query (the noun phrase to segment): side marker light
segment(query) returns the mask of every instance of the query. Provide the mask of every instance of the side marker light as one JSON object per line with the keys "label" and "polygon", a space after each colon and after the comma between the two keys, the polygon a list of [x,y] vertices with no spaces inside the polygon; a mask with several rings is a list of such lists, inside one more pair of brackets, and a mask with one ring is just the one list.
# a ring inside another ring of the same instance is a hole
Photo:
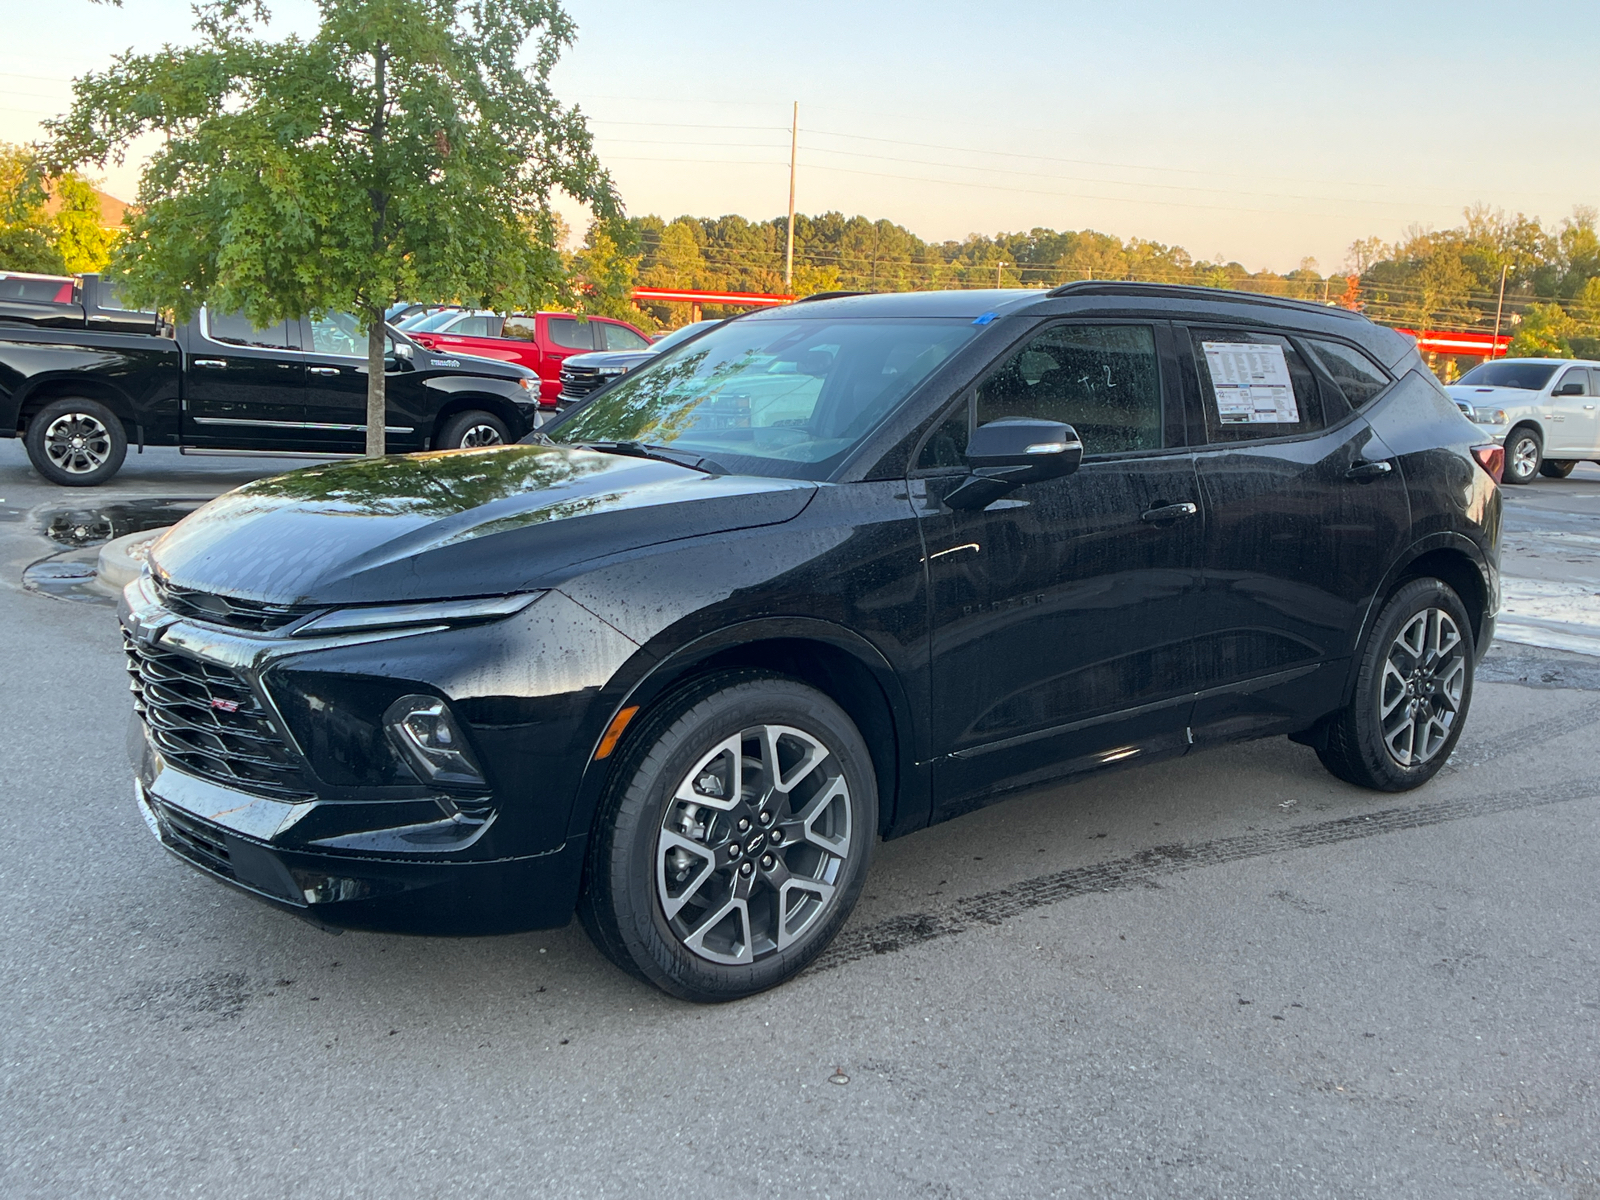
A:
{"label": "side marker light", "polygon": [[639,705],[624,707],[618,712],[609,725],[594,755],[595,760],[603,760],[611,755],[625,729],[639,710]]}

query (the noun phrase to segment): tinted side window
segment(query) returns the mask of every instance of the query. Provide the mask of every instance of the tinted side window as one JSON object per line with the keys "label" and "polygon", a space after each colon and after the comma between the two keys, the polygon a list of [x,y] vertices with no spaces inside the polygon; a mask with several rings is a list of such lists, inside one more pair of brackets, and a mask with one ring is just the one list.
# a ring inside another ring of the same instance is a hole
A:
{"label": "tinted side window", "polygon": [[921,470],[961,467],[965,465],[964,457],[969,435],[969,420],[971,401],[970,397],[932,431],[918,455],[916,469]]}
{"label": "tinted side window", "polygon": [[582,324],[573,318],[549,318],[549,334],[551,342],[558,347],[577,349],[593,349],[593,332],[594,326],[586,322]]}
{"label": "tinted side window", "polygon": [[604,333],[605,349],[615,351],[627,351],[643,349],[650,344],[646,339],[624,326],[606,323],[599,326]]}
{"label": "tinted side window", "polygon": [[212,340],[235,345],[275,349],[293,349],[290,341],[287,322],[279,322],[273,325],[259,328],[242,314],[219,314],[207,311],[206,318],[206,332]]}
{"label": "tinted side window", "polygon": [[1153,328],[1146,326],[1069,324],[1052,327],[1039,334],[1010,356],[977,390],[975,423],[979,426],[1004,417],[1021,417],[1064,422],[1076,429],[1088,455],[1160,449],[1163,429],[1160,373]]}
{"label": "tinted side window", "polygon": [[1192,329],[1191,334],[1209,441],[1217,443],[1273,438],[1311,432],[1324,428],[1323,410],[1313,374],[1288,339],[1280,335],[1237,329]]}
{"label": "tinted side window", "polygon": [[1569,392],[1564,394],[1590,395],[1586,368],[1575,367],[1569,369],[1560,379],[1552,394],[1560,393],[1562,388],[1576,384],[1581,390],[1577,392]]}
{"label": "tinted side window", "polygon": [[510,317],[504,321],[501,337],[536,342],[536,326],[534,317]]}
{"label": "tinted side window", "polygon": [[465,317],[448,326],[445,332],[454,336],[471,337],[485,337],[490,336],[489,318],[481,315]]}
{"label": "tinted side window", "polygon": [[1305,343],[1324,369],[1340,389],[1353,408],[1361,408],[1389,385],[1390,380],[1386,373],[1362,352],[1346,345],[1317,339],[1306,339]]}
{"label": "tinted side window", "polygon": [[352,315],[344,313],[330,313],[311,321],[311,339],[313,352],[347,356],[364,356],[367,351],[367,337],[360,329],[358,320]]}

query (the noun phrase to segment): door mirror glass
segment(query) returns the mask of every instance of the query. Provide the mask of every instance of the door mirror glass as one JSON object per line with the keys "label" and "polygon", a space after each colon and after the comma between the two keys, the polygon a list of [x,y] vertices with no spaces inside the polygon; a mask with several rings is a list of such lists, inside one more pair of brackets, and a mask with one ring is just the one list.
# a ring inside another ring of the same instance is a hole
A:
{"label": "door mirror glass", "polygon": [[1084,448],[1072,426],[1059,422],[1026,418],[1004,418],[978,427],[969,438],[965,456],[973,473],[947,497],[945,503],[953,508],[981,508],[1017,487],[1071,474],[1081,464]]}

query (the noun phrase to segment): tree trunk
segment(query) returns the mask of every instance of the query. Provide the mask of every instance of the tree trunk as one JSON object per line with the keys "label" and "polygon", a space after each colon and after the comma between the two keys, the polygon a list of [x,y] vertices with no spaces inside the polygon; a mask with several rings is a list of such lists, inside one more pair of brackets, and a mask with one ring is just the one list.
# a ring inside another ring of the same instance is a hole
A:
{"label": "tree trunk", "polygon": [[383,311],[369,310],[365,315],[369,327],[367,408],[365,454],[371,458],[383,457],[386,451],[386,395],[385,354],[386,328]]}

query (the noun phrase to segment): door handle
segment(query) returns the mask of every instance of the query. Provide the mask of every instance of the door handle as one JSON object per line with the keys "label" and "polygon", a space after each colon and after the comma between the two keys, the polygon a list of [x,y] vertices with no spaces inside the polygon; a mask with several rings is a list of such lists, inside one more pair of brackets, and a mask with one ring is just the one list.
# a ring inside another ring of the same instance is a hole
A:
{"label": "door handle", "polygon": [[340,374],[340,369],[335,367],[315,366],[309,368],[309,373],[318,375],[331,376],[336,376]]}
{"label": "door handle", "polygon": [[1348,479],[1359,481],[1368,481],[1386,476],[1392,472],[1393,466],[1392,462],[1379,460],[1374,462],[1360,461],[1348,469],[1344,476]]}
{"label": "door handle", "polygon": [[1586,411],[1591,411],[1595,410],[1596,406],[1595,404],[1585,404],[1584,407]]}
{"label": "door handle", "polygon": [[1141,514],[1141,520],[1148,522],[1167,521],[1195,516],[1198,512],[1198,506],[1192,502],[1183,502],[1161,506],[1152,507]]}
{"label": "door handle", "polygon": [[226,360],[214,359],[193,359],[191,365],[198,368],[205,368],[222,369],[226,368],[227,364]]}

